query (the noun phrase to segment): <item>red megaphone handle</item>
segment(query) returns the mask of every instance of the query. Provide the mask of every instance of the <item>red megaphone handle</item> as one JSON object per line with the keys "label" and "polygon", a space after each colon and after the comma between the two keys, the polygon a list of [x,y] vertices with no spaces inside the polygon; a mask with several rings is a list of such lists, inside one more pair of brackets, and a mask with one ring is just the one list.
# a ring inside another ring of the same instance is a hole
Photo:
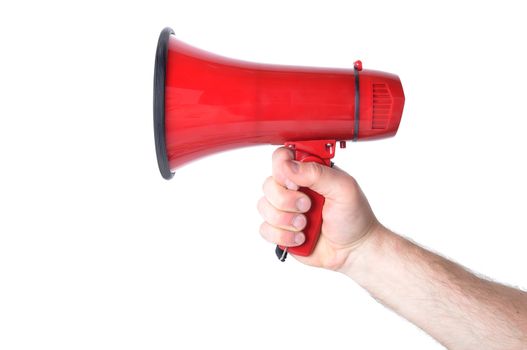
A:
{"label": "red megaphone handle", "polygon": [[[284,261],[286,252],[296,255],[303,256],[309,256],[313,251],[316,245],[321,232],[322,220],[322,211],[325,200],[323,196],[307,187],[302,187],[298,190],[309,196],[311,200],[311,209],[306,214],[307,224],[303,231],[305,238],[305,242],[299,246],[286,248],[282,246],[278,246],[276,252],[280,260]],[[290,143],[286,143],[286,146],[292,148],[295,154],[295,160],[302,162],[315,162],[327,166],[331,165],[330,159],[334,156],[335,148],[335,140],[321,140],[319,141],[305,141]]]}

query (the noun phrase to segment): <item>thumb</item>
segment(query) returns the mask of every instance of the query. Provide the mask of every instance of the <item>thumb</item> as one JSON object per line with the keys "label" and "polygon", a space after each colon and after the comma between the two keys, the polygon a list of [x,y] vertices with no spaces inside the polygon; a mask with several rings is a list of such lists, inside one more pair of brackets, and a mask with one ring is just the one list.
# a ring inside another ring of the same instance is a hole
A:
{"label": "thumb", "polygon": [[341,170],[313,162],[301,162],[293,160],[289,160],[282,163],[284,164],[283,171],[287,178],[297,185],[310,188],[316,192],[329,199],[337,199],[337,196],[343,196],[342,189],[348,187],[344,184],[349,180],[350,176],[345,173]]}

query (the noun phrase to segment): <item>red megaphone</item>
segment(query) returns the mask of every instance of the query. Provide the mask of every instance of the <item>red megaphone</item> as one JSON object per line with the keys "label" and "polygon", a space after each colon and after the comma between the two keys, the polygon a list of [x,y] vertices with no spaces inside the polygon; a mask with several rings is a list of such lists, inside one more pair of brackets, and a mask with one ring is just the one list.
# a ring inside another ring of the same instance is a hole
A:
{"label": "red megaphone", "polygon": [[[157,157],[160,172],[165,179],[170,179],[175,169],[191,161],[216,152],[241,147],[262,144],[285,145],[294,149],[296,159],[300,161],[313,161],[329,166],[334,155],[337,140],[343,148],[346,140],[367,140],[392,136],[396,133],[401,119],[404,103],[404,94],[400,80],[396,75],[372,70],[362,70],[362,62],[356,61],[353,69],[302,67],[265,64],[246,62],[223,57],[192,47],[176,39],[172,29],[166,27],[160,34],[156,54],[154,84],[154,128]],[[288,248],[289,252],[304,256],[311,255],[320,234],[324,197],[306,188],[300,188],[311,197],[312,206],[307,215],[308,223],[304,231],[307,240],[302,246]],[[277,253],[283,261],[288,250],[277,247]]]}

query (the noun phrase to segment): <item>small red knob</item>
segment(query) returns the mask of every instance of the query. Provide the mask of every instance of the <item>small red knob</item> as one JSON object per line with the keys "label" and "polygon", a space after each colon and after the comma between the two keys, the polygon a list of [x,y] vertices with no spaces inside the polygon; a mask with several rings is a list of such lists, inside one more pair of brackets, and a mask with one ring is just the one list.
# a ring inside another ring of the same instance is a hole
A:
{"label": "small red knob", "polygon": [[354,62],[354,68],[359,71],[362,71],[363,67],[362,69],[362,64],[361,60],[358,60]]}

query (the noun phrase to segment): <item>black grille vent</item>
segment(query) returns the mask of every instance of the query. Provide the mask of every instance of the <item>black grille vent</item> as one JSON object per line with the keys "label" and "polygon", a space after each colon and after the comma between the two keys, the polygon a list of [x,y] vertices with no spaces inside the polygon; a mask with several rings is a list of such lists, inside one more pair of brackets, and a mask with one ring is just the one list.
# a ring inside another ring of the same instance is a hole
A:
{"label": "black grille vent", "polygon": [[372,87],[373,87],[373,102],[372,129],[386,129],[389,121],[392,110],[393,101],[392,96],[387,85],[383,83],[374,83]]}

